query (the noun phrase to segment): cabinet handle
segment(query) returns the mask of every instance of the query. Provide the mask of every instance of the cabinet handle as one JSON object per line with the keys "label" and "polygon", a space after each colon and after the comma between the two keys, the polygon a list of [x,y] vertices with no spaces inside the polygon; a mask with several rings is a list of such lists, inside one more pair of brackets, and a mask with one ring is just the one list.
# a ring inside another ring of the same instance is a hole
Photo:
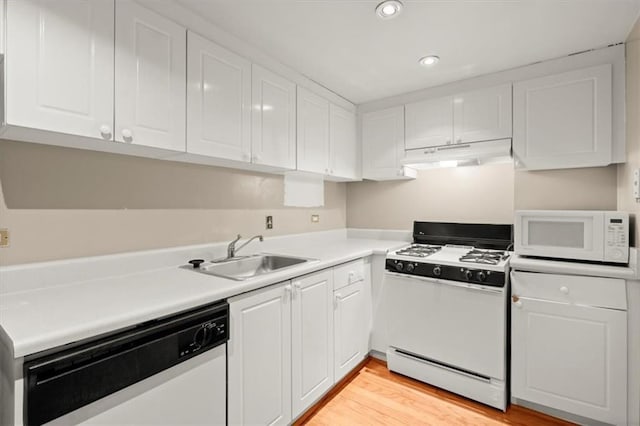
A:
{"label": "cabinet handle", "polygon": [[132,131],[129,129],[125,129],[127,128],[123,129],[122,130],[122,136],[125,142],[131,142],[133,139]]}
{"label": "cabinet handle", "polygon": [[285,296],[292,295],[292,286],[289,284],[288,284],[284,286]]}
{"label": "cabinet handle", "polygon": [[462,138],[458,138],[460,139],[457,139],[457,143],[459,144],[462,143],[463,139],[462,141]]}
{"label": "cabinet handle", "polygon": [[248,153],[243,153],[242,157],[243,159],[243,161],[250,162],[251,160],[251,155]]}
{"label": "cabinet handle", "polygon": [[325,174],[328,174],[329,173],[329,169],[327,168],[325,168],[324,171]]}
{"label": "cabinet handle", "polygon": [[568,294],[569,292],[569,288],[565,286],[561,286],[563,287],[560,287],[560,292],[564,294]]}
{"label": "cabinet handle", "polygon": [[334,308],[337,309],[339,305],[340,301],[340,300],[342,297],[343,296],[339,293],[336,293],[334,296]]}
{"label": "cabinet handle", "polygon": [[104,140],[105,139],[111,139],[112,135],[112,131],[111,126],[105,124],[105,125],[100,126],[100,132]]}
{"label": "cabinet handle", "polygon": [[292,297],[295,297],[296,292],[299,294],[301,291],[301,282],[294,282],[293,284],[293,288]]}
{"label": "cabinet handle", "polygon": [[446,140],[446,145],[449,145],[453,142],[449,139]]}
{"label": "cabinet handle", "polygon": [[257,154],[252,156],[252,161],[256,163],[259,162],[260,162],[261,157]]}
{"label": "cabinet handle", "polygon": [[334,174],[334,170],[332,168],[330,171],[331,176],[332,175]]}

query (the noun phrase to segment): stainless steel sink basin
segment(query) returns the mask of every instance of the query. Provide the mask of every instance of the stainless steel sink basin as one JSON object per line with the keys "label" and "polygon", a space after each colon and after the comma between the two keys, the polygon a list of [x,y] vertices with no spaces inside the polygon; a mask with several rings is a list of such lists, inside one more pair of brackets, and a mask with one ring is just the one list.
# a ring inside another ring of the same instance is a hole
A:
{"label": "stainless steel sink basin", "polygon": [[258,255],[236,258],[223,261],[204,264],[195,270],[208,274],[239,281],[244,280],[278,271],[314,260],[305,258],[268,254],[260,254]]}

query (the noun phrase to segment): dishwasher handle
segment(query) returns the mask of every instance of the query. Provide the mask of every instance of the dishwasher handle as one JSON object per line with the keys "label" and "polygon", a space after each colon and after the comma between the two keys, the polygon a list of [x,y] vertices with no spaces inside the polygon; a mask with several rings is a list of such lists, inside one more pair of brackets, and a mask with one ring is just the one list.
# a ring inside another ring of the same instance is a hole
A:
{"label": "dishwasher handle", "polygon": [[178,315],[100,339],[86,342],[71,349],[62,350],[39,357],[29,357],[24,364],[24,410],[25,424],[40,425],[95,401],[225,343],[228,339],[228,304],[224,302]]}

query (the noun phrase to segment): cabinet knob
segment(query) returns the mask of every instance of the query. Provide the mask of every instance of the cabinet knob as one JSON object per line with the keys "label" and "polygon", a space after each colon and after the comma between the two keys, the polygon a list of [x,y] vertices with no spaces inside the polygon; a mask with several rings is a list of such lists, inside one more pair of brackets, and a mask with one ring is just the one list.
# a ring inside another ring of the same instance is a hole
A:
{"label": "cabinet knob", "polygon": [[462,143],[462,138],[458,138],[456,142],[459,144]]}
{"label": "cabinet knob", "polygon": [[560,292],[564,294],[568,294],[569,292],[569,288],[565,286],[561,286],[563,287],[560,287]]}
{"label": "cabinet knob", "polygon": [[332,176],[334,174],[334,170],[332,169],[330,169],[329,172]]}
{"label": "cabinet knob", "polygon": [[329,173],[329,169],[327,168],[325,168],[324,171],[325,174],[328,174]]}
{"label": "cabinet knob", "polygon": [[453,142],[449,139],[446,140],[446,145],[449,145]]}
{"label": "cabinet knob", "polygon": [[123,128],[121,133],[123,138],[125,142],[131,142],[133,138],[132,132],[130,129],[126,129],[126,127],[124,130]]}
{"label": "cabinet knob", "polygon": [[339,293],[336,293],[334,296],[334,307],[337,308],[340,302],[340,300],[342,297],[343,296]]}
{"label": "cabinet knob", "polygon": [[285,285],[284,289],[285,293],[285,295],[293,293],[292,292],[292,286],[288,284],[289,285]]}
{"label": "cabinet knob", "polygon": [[523,307],[522,306],[522,302],[519,297],[520,296],[514,295],[512,295],[512,300],[515,306],[519,308]]}
{"label": "cabinet knob", "polygon": [[252,161],[255,163],[260,162],[261,158],[258,154],[252,156]]}
{"label": "cabinet knob", "polygon": [[101,134],[104,139],[111,139],[112,135],[112,131],[111,126],[105,124],[105,125],[100,126],[100,130],[99,128]]}

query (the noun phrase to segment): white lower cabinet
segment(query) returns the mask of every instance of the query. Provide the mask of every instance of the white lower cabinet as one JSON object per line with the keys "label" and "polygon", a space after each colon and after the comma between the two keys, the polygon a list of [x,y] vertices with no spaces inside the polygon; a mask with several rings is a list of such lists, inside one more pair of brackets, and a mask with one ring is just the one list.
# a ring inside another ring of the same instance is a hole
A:
{"label": "white lower cabinet", "polygon": [[228,422],[232,425],[244,424],[249,425],[288,425],[291,421],[291,285],[287,282],[282,284],[235,297],[229,300],[230,308],[230,339],[228,343]]}
{"label": "white lower cabinet", "polygon": [[334,331],[335,351],[334,374],[336,382],[342,379],[368,355],[368,336],[367,323],[364,319],[366,315],[364,291],[364,281],[361,280],[334,291]]}
{"label": "white lower cabinet", "polygon": [[369,321],[365,320],[366,310],[365,284],[367,280],[364,260],[359,260],[303,276],[229,299],[231,328],[228,346],[228,422],[232,425],[281,425],[290,423],[304,413],[341,379],[367,356]]}
{"label": "white lower cabinet", "polygon": [[[602,278],[567,276],[537,273],[513,272],[512,321],[512,396],[517,399],[548,407],[585,418],[618,425],[627,424],[627,322],[625,282],[621,280]],[[605,301],[596,306],[590,306],[592,300]],[[599,292],[603,297],[596,297]]]}
{"label": "white lower cabinet", "polygon": [[292,413],[294,418],[299,416],[328,390],[333,386],[333,361],[334,355],[332,298],[333,290],[333,274],[331,268],[293,280],[292,305],[292,375]]}

